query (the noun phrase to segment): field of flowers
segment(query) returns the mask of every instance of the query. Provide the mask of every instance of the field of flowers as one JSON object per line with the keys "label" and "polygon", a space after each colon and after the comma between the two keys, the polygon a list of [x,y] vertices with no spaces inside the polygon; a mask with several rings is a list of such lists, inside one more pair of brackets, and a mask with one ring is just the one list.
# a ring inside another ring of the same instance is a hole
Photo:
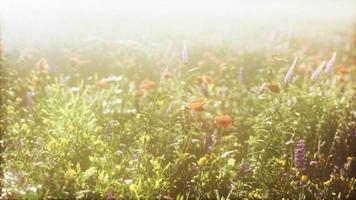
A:
{"label": "field of flowers", "polygon": [[351,199],[355,197],[356,175],[356,99],[354,82],[356,65],[356,38],[353,34],[339,33],[324,36],[324,42],[318,42],[310,38],[291,37],[286,34],[275,34],[260,49],[234,48],[224,43],[209,47],[193,41],[174,41],[173,45],[124,41],[92,40],[65,47],[42,48],[26,47],[9,50],[1,45],[1,199],[190,199]]}

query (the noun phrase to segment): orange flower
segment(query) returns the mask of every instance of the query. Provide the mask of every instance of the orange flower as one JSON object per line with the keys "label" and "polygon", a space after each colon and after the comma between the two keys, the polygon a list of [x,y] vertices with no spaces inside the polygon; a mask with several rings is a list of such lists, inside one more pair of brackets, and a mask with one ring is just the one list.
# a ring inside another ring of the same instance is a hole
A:
{"label": "orange flower", "polygon": [[41,58],[35,65],[35,67],[39,72],[44,73],[48,73],[49,66],[48,62],[45,58]]}
{"label": "orange flower", "polygon": [[155,87],[156,85],[157,84],[153,81],[146,79],[144,80],[140,83],[140,84],[139,88],[142,89],[150,89]]}
{"label": "orange flower", "polygon": [[20,59],[23,60],[31,60],[33,58],[34,54],[35,54],[39,51],[35,48],[23,48],[25,49],[21,49],[20,52]]}
{"label": "orange flower", "polygon": [[336,68],[336,73],[341,76],[344,76],[350,73],[351,72],[350,68],[346,67],[342,65],[337,65]]}
{"label": "orange flower", "polygon": [[280,89],[278,85],[273,83],[267,83],[266,86],[271,92],[275,93],[279,93],[280,91]]}
{"label": "orange flower", "polygon": [[168,79],[168,78],[172,77],[172,74],[169,70],[167,66],[162,72],[161,75],[162,78]]}
{"label": "orange flower", "polygon": [[36,78],[32,79],[32,82],[31,83],[33,88],[36,88],[38,84],[38,79],[34,79]]}
{"label": "orange flower", "polygon": [[224,62],[219,65],[220,71],[220,73],[222,73],[226,71],[227,70],[227,66],[225,62]]}
{"label": "orange flower", "polygon": [[178,64],[178,68],[183,69],[187,68],[187,64],[183,62],[182,62]]}
{"label": "orange flower", "polygon": [[109,84],[108,83],[105,79],[101,79],[98,83],[97,81],[97,85],[96,83],[97,87],[104,89],[105,89],[109,88]]}
{"label": "orange flower", "polygon": [[82,60],[77,58],[78,57],[71,57],[69,60],[69,64],[73,67],[77,67],[81,65],[82,65],[88,64],[92,61],[87,59]]}
{"label": "orange flower", "polygon": [[307,65],[304,63],[303,62],[300,66],[296,67],[296,69],[297,73],[302,74],[302,75],[307,74],[312,72],[312,70],[309,65]]}
{"label": "orange flower", "polygon": [[187,108],[191,110],[199,111],[203,111],[205,109],[204,106],[206,105],[206,101],[202,99],[200,99],[192,101],[187,104]]}
{"label": "orange flower", "polygon": [[206,75],[200,75],[202,76],[198,76],[197,79],[197,80],[203,84],[204,85],[209,85],[214,84],[215,81],[214,80],[212,77]]}
{"label": "orange flower", "polygon": [[215,124],[219,127],[222,128],[231,128],[233,123],[233,118],[228,115],[219,115],[221,116],[216,116],[214,119]]}
{"label": "orange flower", "polygon": [[144,95],[144,90],[142,89],[137,89],[139,90],[135,90],[133,93],[133,96],[138,97],[140,97]]}
{"label": "orange flower", "polygon": [[203,60],[201,60],[197,62],[197,66],[199,67],[203,67],[207,65],[207,61]]}

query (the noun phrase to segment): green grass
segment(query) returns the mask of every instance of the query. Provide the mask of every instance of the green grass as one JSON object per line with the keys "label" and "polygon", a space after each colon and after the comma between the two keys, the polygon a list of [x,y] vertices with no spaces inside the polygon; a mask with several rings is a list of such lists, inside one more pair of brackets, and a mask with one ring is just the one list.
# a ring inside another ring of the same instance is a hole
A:
{"label": "green grass", "polygon": [[[121,44],[114,48],[106,43],[90,43],[83,47],[73,47],[68,55],[59,49],[51,51],[41,50],[33,55],[32,59],[19,60],[17,51],[6,52],[1,61],[1,91],[2,173],[1,186],[3,199],[110,199],[111,195],[119,199],[320,199],[352,198],[355,193],[355,172],[350,169],[355,166],[356,122],[355,87],[353,83],[355,75],[355,46],[348,35],[342,35],[336,45],[316,43],[309,39],[291,38],[288,46],[282,49],[286,38],[280,38],[267,48],[237,50],[225,44],[208,49],[203,45],[189,44],[189,63],[183,63],[178,54],[171,56],[162,45],[156,48],[143,44],[137,46]],[[337,58],[332,74],[323,72],[317,81],[310,80],[311,74],[322,61],[330,59],[333,51],[337,51]],[[305,142],[305,156],[307,160],[305,170],[298,169],[294,163],[296,143],[302,138]],[[284,84],[284,77],[295,56],[299,57],[292,83]],[[227,115],[233,118],[232,128],[224,127],[214,120],[216,116]],[[202,112],[187,108],[190,101],[202,99],[206,102]],[[90,59],[89,63],[70,64],[70,57],[77,57],[81,60]],[[36,63],[43,55],[48,60],[49,66],[40,67]],[[142,89],[142,81],[147,79],[156,83],[151,88]],[[272,83],[277,85],[280,92],[272,92],[267,85]],[[169,76],[161,75],[168,63]],[[331,41],[337,35],[331,35],[327,41]],[[58,71],[54,70],[53,65],[58,66]]]}

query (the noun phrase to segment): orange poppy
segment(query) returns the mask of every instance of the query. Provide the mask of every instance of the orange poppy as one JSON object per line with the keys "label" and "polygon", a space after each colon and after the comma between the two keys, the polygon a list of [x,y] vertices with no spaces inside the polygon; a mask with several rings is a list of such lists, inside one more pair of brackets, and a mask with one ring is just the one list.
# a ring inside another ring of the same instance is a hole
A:
{"label": "orange poppy", "polygon": [[197,63],[197,66],[200,67],[205,67],[207,65],[207,61],[203,60],[199,60]]}
{"label": "orange poppy", "polygon": [[109,88],[109,86],[108,82],[104,79],[100,80],[99,82],[97,82],[96,86],[97,84],[97,87],[104,89]]}
{"label": "orange poppy", "polygon": [[25,49],[21,49],[20,52],[20,59],[25,60],[31,60],[33,58],[34,54],[35,54],[39,51],[35,48],[23,48]]}
{"label": "orange poppy", "polygon": [[198,111],[202,111],[206,108],[204,108],[206,104],[206,101],[202,99],[200,99],[192,101],[187,104],[187,108],[191,110]]}
{"label": "orange poppy", "polygon": [[309,65],[308,65],[304,63],[303,62],[300,66],[296,67],[296,69],[297,73],[302,74],[302,75],[307,74],[312,72],[312,70]]}
{"label": "orange poppy", "polygon": [[172,73],[168,72],[164,72],[166,73],[162,73],[162,77],[166,79],[168,79],[172,77]]}
{"label": "orange poppy", "polygon": [[200,75],[202,76],[198,76],[196,79],[204,85],[209,85],[214,84],[215,80],[211,77],[206,75]]}
{"label": "orange poppy", "polygon": [[38,84],[38,79],[32,79],[32,82],[31,83],[33,88],[36,88]]}
{"label": "orange poppy", "polygon": [[78,57],[71,57],[69,60],[69,64],[73,67],[77,67],[81,65],[88,64],[92,61],[91,60],[85,59],[82,60],[77,58]]}
{"label": "orange poppy", "polygon": [[150,89],[155,87],[156,85],[156,83],[155,82],[148,79],[144,79],[146,80],[143,80],[140,84],[139,88],[142,89]]}
{"label": "orange poppy", "polygon": [[347,67],[346,67],[343,65],[338,65],[334,68],[336,68],[336,73],[341,76],[344,76],[350,73],[351,71],[351,69]]}
{"label": "orange poppy", "polygon": [[183,69],[187,68],[188,65],[186,63],[182,62],[178,64],[178,68]]}
{"label": "orange poppy", "polygon": [[41,58],[35,65],[35,67],[39,72],[44,73],[48,73],[48,70],[50,66],[49,66],[48,62],[45,58]]}
{"label": "orange poppy", "polygon": [[225,62],[224,62],[219,65],[220,71],[220,73],[222,73],[226,71],[227,70],[227,66]]}
{"label": "orange poppy", "polygon": [[214,119],[215,124],[219,127],[222,128],[231,128],[233,123],[233,118],[228,115],[219,115],[221,116],[216,116]]}
{"label": "orange poppy", "polygon": [[161,76],[162,77],[166,79],[171,78],[172,77],[172,73],[169,71],[167,67],[162,71]]}
{"label": "orange poppy", "polygon": [[279,93],[280,91],[280,89],[278,85],[273,83],[267,83],[266,86],[271,92],[275,93]]}
{"label": "orange poppy", "polygon": [[140,90],[136,90],[133,92],[133,96],[138,97],[140,97],[144,95],[144,90],[142,89],[138,89]]}

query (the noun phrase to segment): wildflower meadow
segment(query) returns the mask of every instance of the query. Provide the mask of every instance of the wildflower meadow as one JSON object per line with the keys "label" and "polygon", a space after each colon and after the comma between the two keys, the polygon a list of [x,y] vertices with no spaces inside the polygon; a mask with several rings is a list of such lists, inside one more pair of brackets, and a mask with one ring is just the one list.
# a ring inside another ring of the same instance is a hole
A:
{"label": "wildflower meadow", "polygon": [[209,33],[200,33],[195,35],[152,40],[123,40],[117,37],[85,38],[71,38],[67,42],[42,45],[25,44],[11,46],[7,40],[1,41],[1,122],[1,199],[164,199],[168,200],[209,199],[356,199],[356,88],[355,84],[356,54],[356,34],[350,31],[320,30],[313,35],[303,35],[304,30],[293,35],[286,30],[276,29],[251,42],[255,46],[239,44],[239,38],[208,40]]}

